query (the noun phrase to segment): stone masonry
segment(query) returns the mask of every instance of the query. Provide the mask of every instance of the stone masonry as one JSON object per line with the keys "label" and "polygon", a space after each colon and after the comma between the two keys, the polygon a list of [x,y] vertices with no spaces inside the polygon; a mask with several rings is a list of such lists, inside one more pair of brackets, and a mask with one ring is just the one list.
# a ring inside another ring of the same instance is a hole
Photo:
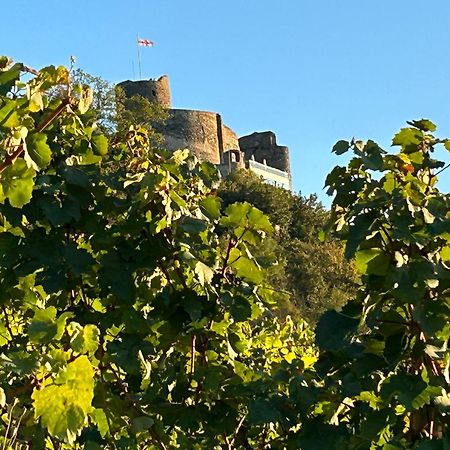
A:
{"label": "stone masonry", "polygon": [[169,109],[169,116],[165,123],[158,131],[164,136],[166,149],[175,150],[182,148],[188,148],[202,161],[208,161],[216,165],[224,176],[235,170],[246,167],[250,169],[257,167],[254,171],[270,182],[291,189],[291,176],[288,147],[277,145],[275,134],[271,131],[257,132],[238,138],[235,132],[223,123],[221,115],[214,112],[171,108],[171,97],[168,77],[164,75],[157,79],[137,81],[125,81],[117,85],[125,90],[126,96],[140,95]]}

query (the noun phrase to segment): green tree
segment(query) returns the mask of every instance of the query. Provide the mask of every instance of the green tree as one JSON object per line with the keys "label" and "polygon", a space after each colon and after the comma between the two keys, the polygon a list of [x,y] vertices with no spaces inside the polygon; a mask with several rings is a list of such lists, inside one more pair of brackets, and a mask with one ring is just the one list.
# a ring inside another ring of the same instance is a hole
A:
{"label": "green tree", "polygon": [[[290,380],[315,361],[310,332],[304,324],[275,318],[271,311],[275,301],[272,290],[265,284],[265,270],[272,262],[255,258],[250,250],[272,232],[272,225],[263,213],[245,201],[223,207],[212,191],[219,179],[215,167],[195,160],[186,150],[169,153],[154,147],[149,129],[135,125],[110,140],[99,131],[89,107],[93,96],[88,86],[73,86],[66,68],[46,67],[24,81],[25,66],[0,58],[0,409],[0,440],[3,448],[94,449],[247,448],[283,448],[298,415],[289,397]],[[56,89],[62,96],[46,95]]]}
{"label": "green tree", "polygon": [[362,275],[362,284],[357,296],[339,312],[331,311],[321,317],[316,332],[321,354],[316,370],[323,384],[314,394],[313,407],[308,410],[310,422],[305,424],[297,442],[301,448],[316,448],[306,443],[317,442],[317,424],[319,419],[334,437],[330,448],[361,449],[446,449],[449,444],[449,339],[450,221],[450,196],[437,190],[437,177],[445,164],[432,158],[435,146],[442,145],[450,151],[450,140],[437,138],[432,134],[437,127],[428,120],[413,121],[394,136],[393,145],[400,148],[397,154],[389,154],[373,142],[338,141],[333,150],[338,155],[352,149],[354,156],[346,167],[335,167],[325,182],[334,198],[329,225],[330,232],[344,240],[346,256],[355,260],[356,266]]}
{"label": "green tree", "polygon": [[89,111],[98,127],[110,138],[116,138],[119,142],[132,126],[137,127],[146,128],[153,145],[161,146],[163,142],[162,136],[154,130],[154,126],[163,123],[167,118],[167,111],[164,107],[138,95],[127,97],[122,89],[112,84],[101,77],[92,75],[80,69],[74,69],[71,75],[72,83],[90,87],[92,91],[92,103]]}
{"label": "green tree", "polygon": [[269,271],[269,283],[288,293],[280,306],[282,310],[298,317],[303,317],[313,324],[325,310],[342,307],[355,291],[355,284],[357,277],[352,265],[345,261],[342,244],[335,240],[319,241],[319,235],[329,215],[321,203],[317,201],[316,196],[304,197],[266,183],[248,171],[242,171],[233,174],[221,183],[219,194],[225,204],[237,201],[247,201],[262,210],[276,227],[277,232],[273,239],[268,239],[265,246],[253,250],[259,255],[267,257],[274,254],[280,263]]}

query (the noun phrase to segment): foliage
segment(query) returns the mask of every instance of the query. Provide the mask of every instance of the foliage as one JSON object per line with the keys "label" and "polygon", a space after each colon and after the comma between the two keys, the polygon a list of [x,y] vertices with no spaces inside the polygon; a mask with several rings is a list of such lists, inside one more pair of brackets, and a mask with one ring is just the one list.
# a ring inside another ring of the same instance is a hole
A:
{"label": "foliage", "polygon": [[90,87],[93,94],[92,99],[92,103],[90,106],[90,110],[94,115],[97,125],[101,128],[103,132],[109,135],[114,133],[116,125],[116,99],[114,86],[106,80],[98,76],[92,75],[79,68],[72,71],[71,76],[72,83]]}
{"label": "foliage", "polygon": [[[450,140],[437,138],[432,134],[437,127],[428,120],[412,121],[393,137],[393,145],[400,148],[397,154],[388,154],[373,141],[339,141],[333,149],[338,155],[352,149],[354,156],[346,167],[335,167],[326,180],[330,192],[335,194],[329,225],[329,230],[346,242],[346,257],[353,258],[362,276],[362,285],[356,297],[340,312],[329,312],[322,316],[317,327],[317,342],[321,349],[321,356],[316,368],[325,385],[309,413],[312,424],[319,417],[330,425],[336,437],[331,448],[362,449],[448,449],[449,362],[448,339],[450,335],[449,317],[450,259],[450,196],[439,192],[436,186],[437,177],[445,163],[432,159],[434,147],[441,144],[450,151]],[[302,439],[312,439],[305,424]]]}
{"label": "foliage", "polygon": [[312,323],[326,310],[341,307],[355,291],[356,274],[352,265],[345,261],[341,244],[335,240],[320,242],[319,235],[328,217],[328,213],[315,196],[305,197],[294,194],[284,189],[265,183],[253,174],[242,171],[233,174],[220,185],[219,194],[225,204],[237,201],[247,201],[259,208],[270,217],[272,223],[276,225],[277,232],[273,239],[267,239],[265,245],[253,250],[259,255],[267,256],[275,254],[279,264],[270,270],[268,279],[272,285],[282,289],[290,294],[283,302],[283,309],[293,315],[306,318]]}
{"label": "foliage", "polygon": [[92,91],[92,102],[90,111],[96,123],[105,135],[111,138],[122,139],[131,126],[137,126],[146,129],[154,145],[158,145],[162,144],[162,136],[154,130],[154,126],[163,123],[167,118],[167,111],[160,105],[150,101],[142,96],[137,95],[130,97],[125,96],[123,89],[110,83],[99,76],[92,75],[80,69],[75,69],[72,74],[72,82],[81,85],[90,87]]}
{"label": "foliage", "polygon": [[[274,301],[273,289],[265,285],[265,268],[272,262],[255,258],[250,250],[272,232],[272,225],[260,211],[244,201],[224,208],[212,190],[217,182],[217,172],[210,164],[199,164],[186,150],[169,153],[152,148],[149,130],[135,126],[108,139],[100,132],[88,107],[93,96],[88,86],[71,85],[66,68],[49,66],[37,72],[3,58],[0,62],[0,365],[0,434],[3,448],[171,449],[285,448],[289,433],[300,417],[290,396],[291,382],[315,361],[310,332],[303,323],[277,320],[270,311]],[[49,88],[66,95],[47,97]],[[24,70],[34,74],[24,78]]]}

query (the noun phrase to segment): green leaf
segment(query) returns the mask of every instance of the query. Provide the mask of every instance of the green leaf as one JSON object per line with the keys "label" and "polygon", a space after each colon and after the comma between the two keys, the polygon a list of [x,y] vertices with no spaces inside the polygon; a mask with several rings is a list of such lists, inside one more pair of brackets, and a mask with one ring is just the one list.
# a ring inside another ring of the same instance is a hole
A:
{"label": "green leaf", "polygon": [[262,212],[258,208],[252,207],[249,212],[248,215],[249,224],[251,228],[259,231],[263,231],[269,233],[273,232],[273,228],[267,216]]}
{"label": "green leaf", "polygon": [[332,152],[338,155],[340,155],[348,151],[350,147],[350,143],[348,141],[344,140],[339,140],[333,147]]}
{"label": "green leaf", "polygon": [[427,119],[423,119],[419,120],[415,120],[409,121],[407,123],[417,128],[422,131],[426,131],[433,132],[435,131],[437,127],[434,123]]}
{"label": "green leaf", "polygon": [[16,352],[8,352],[8,356],[4,355],[0,355],[0,365],[6,368],[10,371],[20,376],[29,376],[37,369],[38,365],[38,356],[36,352],[32,352],[18,351]]}
{"label": "green leaf", "polygon": [[418,165],[422,165],[424,161],[424,153],[421,151],[416,151],[418,152],[411,153],[408,155],[411,162]]}
{"label": "green leaf", "polygon": [[92,420],[97,427],[98,430],[102,438],[105,438],[109,433],[110,432],[107,418],[104,410],[99,408],[94,408],[89,414]]}
{"label": "green leaf", "polygon": [[54,339],[57,340],[61,339],[64,332],[67,319],[74,314],[70,312],[64,312],[57,320],[56,317],[57,311],[55,307],[51,306],[45,309],[37,309],[28,329],[30,341],[42,344],[46,344]]}
{"label": "green leaf", "polygon": [[409,374],[405,373],[401,373],[387,378],[383,383],[380,392],[381,398],[385,401],[389,401],[394,396],[398,397],[399,402],[404,405],[409,412],[420,408],[429,403],[431,399],[439,395],[441,391],[441,387],[432,386],[428,386],[426,382],[418,375]]}
{"label": "green leaf", "polygon": [[179,225],[186,233],[193,234],[198,234],[206,230],[207,227],[205,221],[193,217],[187,216],[185,216],[180,220]]}
{"label": "green leaf", "polygon": [[197,274],[199,281],[202,286],[209,284],[212,280],[214,273],[212,269],[200,261],[198,261],[195,266],[195,273]]}
{"label": "green leaf", "polygon": [[112,292],[125,300],[129,300],[133,298],[134,288],[134,284],[132,278],[132,271],[118,253],[114,251],[103,256],[101,261],[102,267],[99,272],[100,276],[100,283],[104,289],[111,289]]}
{"label": "green leaf", "polygon": [[386,275],[390,265],[390,258],[380,249],[375,248],[371,249],[365,249],[357,251],[355,257],[355,265],[360,272],[360,273],[370,275],[376,275],[381,276]]}
{"label": "green leaf", "polygon": [[248,281],[256,284],[260,284],[263,280],[263,273],[254,261],[242,255],[240,251],[236,248],[233,248],[230,253],[229,259],[231,268],[236,275]]}
{"label": "green leaf", "polygon": [[352,335],[356,330],[360,320],[335,311],[328,311],[320,317],[316,330],[316,342],[321,350],[329,351],[338,350],[347,343],[348,337]]}
{"label": "green leaf", "polygon": [[16,63],[11,67],[7,70],[0,71],[0,95],[6,95],[19,79],[20,77],[20,72],[23,64]]}
{"label": "green leaf", "polygon": [[360,433],[363,438],[369,441],[378,441],[377,437],[381,434],[384,429],[388,426],[391,413],[389,409],[385,409],[381,411],[371,411],[366,414],[361,423],[361,429]]}
{"label": "green leaf", "polygon": [[80,97],[79,101],[78,108],[81,114],[82,114],[86,113],[89,109],[92,103],[93,99],[93,91],[90,87],[85,85],[86,86],[82,86]]}
{"label": "green leaf", "polygon": [[417,145],[421,143],[423,138],[423,133],[417,129],[409,128],[402,128],[394,137],[392,143],[393,146],[401,146],[405,151],[412,152],[417,151]]}
{"label": "green leaf", "polygon": [[18,158],[13,164],[8,166],[2,173],[0,179],[0,202],[3,202],[5,198],[9,199],[10,205],[16,208],[21,208],[31,200],[34,183],[34,178],[36,173],[34,169],[28,167],[24,159]]}
{"label": "green leaf", "polygon": [[0,347],[1,347],[6,344],[12,339],[7,328],[3,322],[4,321],[0,321]]}
{"label": "green leaf", "polygon": [[146,416],[143,416],[132,419],[132,427],[134,431],[134,432],[139,433],[145,431],[149,429],[153,426],[154,422],[155,421],[151,418]]}
{"label": "green leaf", "polygon": [[29,337],[31,342],[43,344],[48,343],[57,335],[58,331],[58,327],[56,321],[56,317],[57,311],[55,307],[51,306],[48,308],[36,311],[28,329]]}
{"label": "green leaf", "polygon": [[270,232],[274,231],[268,218],[258,209],[246,202],[242,203],[238,202],[230,205],[226,208],[225,213],[226,215],[220,221],[221,225],[227,226],[233,228],[243,227],[242,229],[248,228],[259,231]]}
{"label": "green leaf", "polygon": [[220,223],[227,226],[234,227],[239,227],[237,226],[246,227],[248,222],[247,216],[250,211],[252,207],[248,202],[244,202],[242,203],[234,203],[228,206],[225,210],[226,216],[222,217]]}
{"label": "green leaf", "polygon": [[0,407],[3,408],[6,404],[6,395],[4,389],[0,387]]}
{"label": "green leaf", "polygon": [[450,139],[445,139],[444,144],[445,149],[449,151],[450,151]]}
{"label": "green leaf", "polygon": [[333,190],[336,185],[342,181],[342,179],[346,174],[346,168],[341,166],[335,166],[329,174],[327,175],[324,187],[330,186],[329,187]]}
{"label": "green leaf", "polygon": [[94,325],[86,325],[82,328],[77,322],[72,322],[69,326],[69,332],[71,335],[71,341],[70,345],[73,350],[79,353],[85,353],[94,354],[98,348],[99,342],[99,337],[100,333],[98,328]]}
{"label": "green leaf", "polygon": [[26,147],[25,158],[28,163],[36,170],[42,169],[48,166],[51,160],[52,153],[50,148],[46,141],[47,141],[47,135],[43,133],[36,132],[27,136],[26,141]]}
{"label": "green leaf", "polygon": [[383,156],[386,152],[382,149],[373,141],[369,140],[364,147],[364,151],[362,155],[362,160],[366,166],[370,170],[375,170],[379,171],[383,170],[384,166]]}
{"label": "green leaf", "polygon": [[5,99],[3,104],[0,108],[0,127],[7,129],[18,127],[20,123],[19,117],[17,111],[17,106],[15,101],[9,99]]}
{"label": "green leaf", "polygon": [[252,308],[250,303],[248,299],[244,297],[240,296],[234,296],[231,307],[231,313],[233,317],[236,322],[243,322],[251,318],[252,312]]}
{"label": "green leaf", "polygon": [[31,96],[29,100],[29,110],[32,112],[36,112],[40,111],[44,109],[44,105],[43,100],[42,93],[38,91],[35,91]]}
{"label": "green leaf", "polygon": [[76,438],[85,426],[88,414],[91,410],[91,405],[94,392],[94,372],[91,364],[86,356],[81,356],[74,361],[68,364],[66,368],[60,371],[53,384],[48,384],[39,390],[35,389],[32,394],[33,404],[36,419],[41,419],[42,425],[46,427],[50,435],[66,441],[70,444],[74,443]]}
{"label": "green leaf", "polygon": [[200,206],[202,213],[206,215],[210,220],[217,220],[220,216],[220,209],[221,201],[219,197],[209,196],[201,200]]}
{"label": "green leaf", "polygon": [[107,154],[109,144],[107,139],[104,135],[100,134],[97,134],[92,136],[92,140],[93,150],[95,155],[103,156]]}

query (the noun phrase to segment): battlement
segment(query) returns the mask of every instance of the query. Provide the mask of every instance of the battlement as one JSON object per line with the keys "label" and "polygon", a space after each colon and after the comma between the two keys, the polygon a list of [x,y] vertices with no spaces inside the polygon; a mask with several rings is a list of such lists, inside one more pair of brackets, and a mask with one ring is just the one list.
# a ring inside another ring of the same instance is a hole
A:
{"label": "battlement", "polygon": [[240,148],[244,153],[244,157],[247,161],[253,159],[258,162],[265,163],[269,166],[288,173],[290,178],[290,170],[289,151],[288,147],[277,145],[276,136],[272,131],[266,131],[264,132],[255,132],[249,135],[239,138],[239,144]]}
{"label": "battlement", "polygon": [[123,89],[127,97],[131,97],[135,95],[139,95],[153,102],[158,103],[167,108],[171,108],[171,96],[168,76],[164,75],[156,79],[133,81],[128,80],[120,83],[117,86]]}

